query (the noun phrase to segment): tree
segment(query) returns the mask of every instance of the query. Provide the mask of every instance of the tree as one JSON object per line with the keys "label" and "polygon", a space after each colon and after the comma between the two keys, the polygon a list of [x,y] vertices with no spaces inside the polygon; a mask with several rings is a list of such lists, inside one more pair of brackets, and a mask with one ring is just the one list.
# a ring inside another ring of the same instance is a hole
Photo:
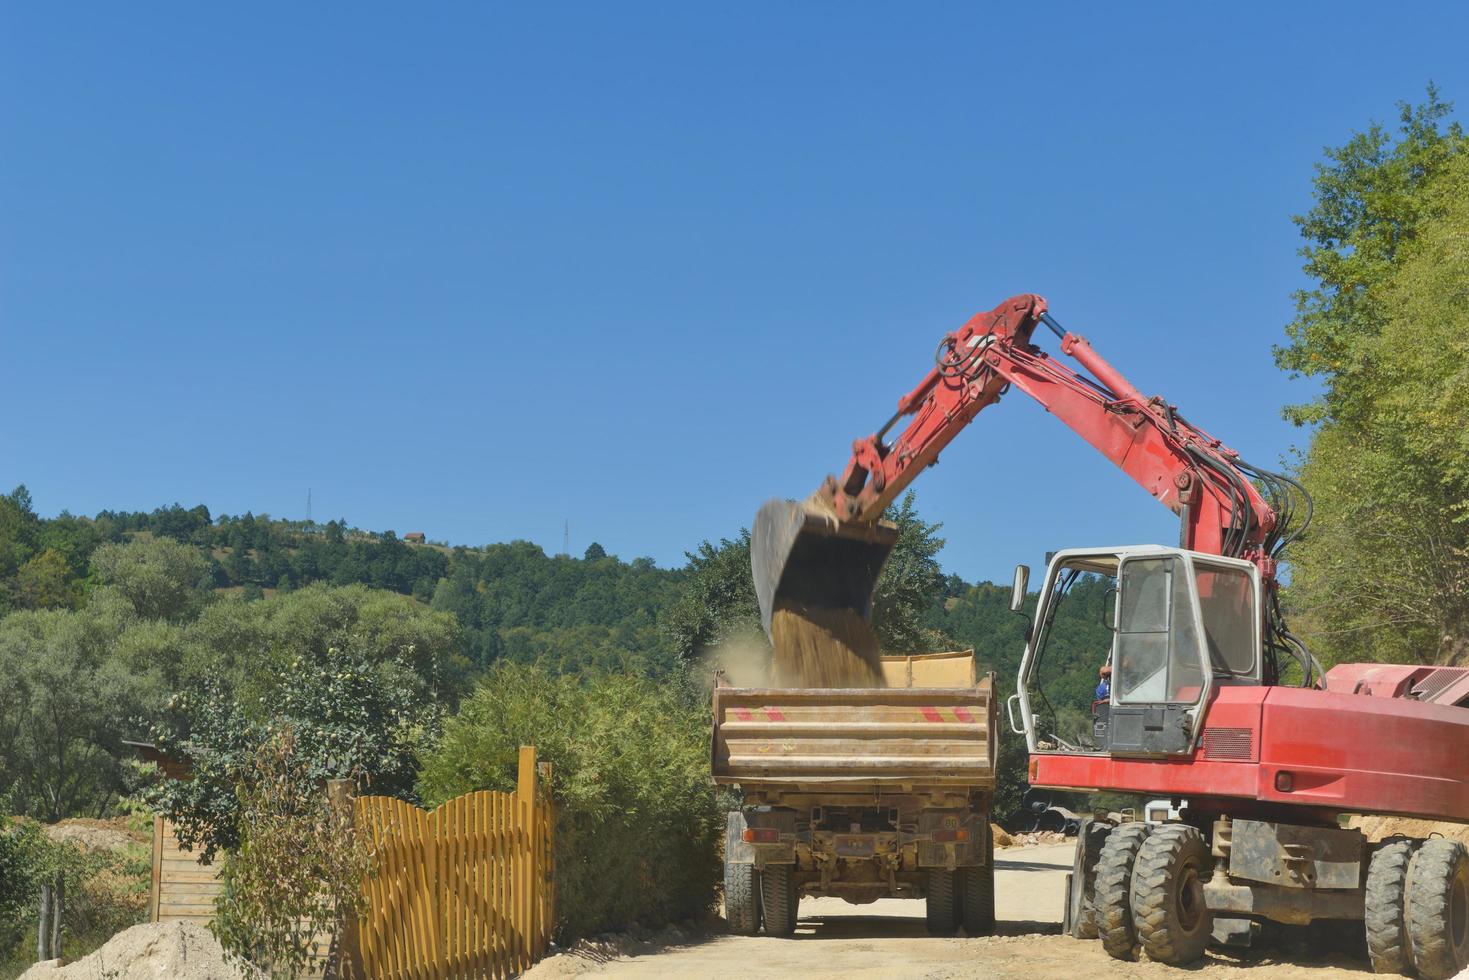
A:
{"label": "tree", "polygon": [[198,548],[165,538],[119,544],[109,543],[101,546],[93,553],[91,564],[93,573],[101,584],[113,587],[130,602],[138,615],[144,618],[178,620],[193,617],[206,598],[197,586],[210,570],[208,561]]}
{"label": "tree", "polygon": [[584,560],[591,561],[597,561],[607,557],[607,553],[601,544],[594,541],[585,551],[584,556]]}
{"label": "tree", "polygon": [[943,635],[922,625],[922,616],[935,600],[943,596],[948,585],[936,557],[946,542],[936,534],[943,525],[926,523],[916,513],[916,493],[910,489],[897,507],[889,507],[883,517],[897,524],[899,538],[881,573],[873,598],[873,626],[884,651],[890,653],[912,653],[931,652],[949,643]]}
{"label": "tree", "polygon": [[212,605],[188,631],[180,688],[150,732],[151,740],[168,756],[191,761],[192,779],[160,781],[148,789],[148,799],[174,821],[181,842],[206,850],[235,849],[240,841],[238,786],[249,780],[252,762],[261,745],[290,728],[296,761],[317,779],[360,777],[375,793],[411,797],[419,752],[434,742],[442,714],[458,701],[462,663],[456,657],[457,632],[449,616],[419,607],[406,597],[356,586],[334,589],[319,584],[256,602],[226,601]]}
{"label": "tree", "polygon": [[1327,163],[1317,165],[1312,210],[1293,218],[1307,242],[1300,251],[1313,286],[1295,293],[1297,315],[1286,329],[1291,343],[1276,350],[1277,364],[1292,373],[1323,378],[1326,390],[1317,401],[1287,408],[1287,417],[1301,424],[1336,418],[1361,406],[1359,375],[1371,365],[1364,358],[1364,343],[1375,337],[1391,312],[1381,287],[1393,273],[1401,253],[1444,202],[1422,190],[1469,147],[1469,140],[1458,123],[1444,124],[1453,106],[1441,100],[1431,83],[1423,105],[1400,103],[1397,139],[1376,121],[1341,147],[1326,149]]}
{"label": "tree", "polygon": [[151,714],[162,699],[161,677],[155,671],[134,669],[112,654],[113,642],[134,619],[132,609],[116,595],[99,594],[82,610],[46,610],[15,613],[0,621],[0,784],[10,787],[13,805],[20,811],[53,821],[82,812],[98,816],[116,795],[125,790],[120,744],[134,717]]}
{"label": "tree", "polygon": [[70,608],[76,606],[80,598],[80,588],[64,556],[54,548],[48,548],[24,563],[17,572],[14,590],[16,605],[26,609]]}
{"label": "tree", "polygon": [[1327,412],[1314,435],[1299,472],[1317,502],[1311,534],[1295,546],[1289,599],[1326,660],[1352,659],[1463,663],[1469,656],[1469,380],[1463,368],[1469,361],[1469,246],[1469,154],[1459,151],[1412,188],[1410,210],[1417,218],[1411,239],[1400,243],[1379,278],[1363,288],[1359,307],[1373,312],[1358,319],[1364,329],[1341,339],[1345,368],[1327,378]]}

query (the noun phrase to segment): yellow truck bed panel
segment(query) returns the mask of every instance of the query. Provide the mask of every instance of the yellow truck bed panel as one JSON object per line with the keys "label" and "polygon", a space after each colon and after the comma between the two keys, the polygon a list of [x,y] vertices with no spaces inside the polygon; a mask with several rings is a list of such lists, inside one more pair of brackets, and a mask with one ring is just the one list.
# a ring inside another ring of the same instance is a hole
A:
{"label": "yellow truck bed panel", "polygon": [[[714,692],[713,776],[719,783],[801,785],[860,782],[889,785],[939,785],[992,789],[994,782],[996,723],[992,676],[973,683],[972,657],[968,669],[971,684],[963,687],[893,687],[882,689],[761,689],[717,687]],[[963,669],[949,661],[943,668],[952,672]]]}

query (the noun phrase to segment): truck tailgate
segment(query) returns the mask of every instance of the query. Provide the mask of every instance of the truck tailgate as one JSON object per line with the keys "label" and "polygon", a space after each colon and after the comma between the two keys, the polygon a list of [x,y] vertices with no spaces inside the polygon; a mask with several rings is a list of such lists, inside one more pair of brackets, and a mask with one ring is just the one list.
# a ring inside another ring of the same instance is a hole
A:
{"label": "truck tailgate", "polygon": [[969,688],[782,689],[716,687],[713,694],[714,731],[712,768],[715,782],[745,785],[846,783],[968,786],[982,789],[993,787],[997,728],[991,675]]}

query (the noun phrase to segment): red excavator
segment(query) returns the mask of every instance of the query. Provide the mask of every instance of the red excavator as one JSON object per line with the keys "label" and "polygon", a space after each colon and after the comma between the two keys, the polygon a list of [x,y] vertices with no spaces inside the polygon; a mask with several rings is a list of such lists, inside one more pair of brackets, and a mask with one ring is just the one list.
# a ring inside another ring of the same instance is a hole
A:
{"label": "red excavator", "polygon": [[[1309,497],[1292,478],[1250,465],[1159,397],[1146,398],[1081,337],[1060,327],[1039,295],[1014,296],[939,340],[933,368],[877,433],[855,443],[847,467],[804,504],[772,500],[757,514],[751,545],[756,588],[766,625],[777,602],[847,607],[870,615],[871,594],[895,536],[879,520],[883,511],[976,415],[1014,388],[1036,400],[1180,517],[1179,545],[1073,548],[1050,555],[1010,707],[1010,727],[1027,738],[1031,787],[1144,794],[1169,801],[1167,822],[1084,820],[1068,895],[1067,928],[1079,938],[1100,938],[1110,955],[1184,964],[1200,958],[1209,942],[1248,942],[1268,922],[1302,925],[1324,920],[1361,921],[1374,970],[1446,978],[1469,966],[1469,852],[1456,840],[1397,837],[1373,843],[1343,818],[1370,813],[1469,823],[1469,668],[1344,663],[1325,672],[1283,621],[1277,576],[1282,552],[1309,522]],[[1082,726],[1064,727],[1046,693],[1049,631],[1074,584],[1098,576],[1116,589],[1108,603],[1110,689]],[[1043,325],[1082,370],[1061,363],[1031,341]],[[1013,582],[1012,610],[1023,611],[1030,572],[1020,565]]]}

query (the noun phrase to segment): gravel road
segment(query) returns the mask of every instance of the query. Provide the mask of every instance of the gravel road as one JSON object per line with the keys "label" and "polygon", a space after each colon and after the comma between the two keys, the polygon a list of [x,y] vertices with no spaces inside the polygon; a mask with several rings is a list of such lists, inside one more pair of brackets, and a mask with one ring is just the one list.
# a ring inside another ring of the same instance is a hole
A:
{"label": "gravel road", "polygon": [[526,974],[527,980],[559,980],[566,977],[800,977],[812,980],[865,980],[869,978],[1007,978],[1142,977],[1177,980],[1202,974],[1209,976],[1330,978],[1369,974],[1367,962],[1339,954],[1327,961],[1300,948],[1251,951],[1239,958],[1211,953],[1204,965],[1186,972],[1150,963],[1123,963],[1109,959],[1096,942],[1082,942],[1059,935],[1065,875],[1073,854],[1069,844],[1006,849],[997,853],[996,882],[999,935],[981,938],[935,938],[925,934],[922,901],[888,899],[857,907],[836,899],[803,899],[798,929],[795,939],[677,934],[616,949],[589,947],[547,958]]}

